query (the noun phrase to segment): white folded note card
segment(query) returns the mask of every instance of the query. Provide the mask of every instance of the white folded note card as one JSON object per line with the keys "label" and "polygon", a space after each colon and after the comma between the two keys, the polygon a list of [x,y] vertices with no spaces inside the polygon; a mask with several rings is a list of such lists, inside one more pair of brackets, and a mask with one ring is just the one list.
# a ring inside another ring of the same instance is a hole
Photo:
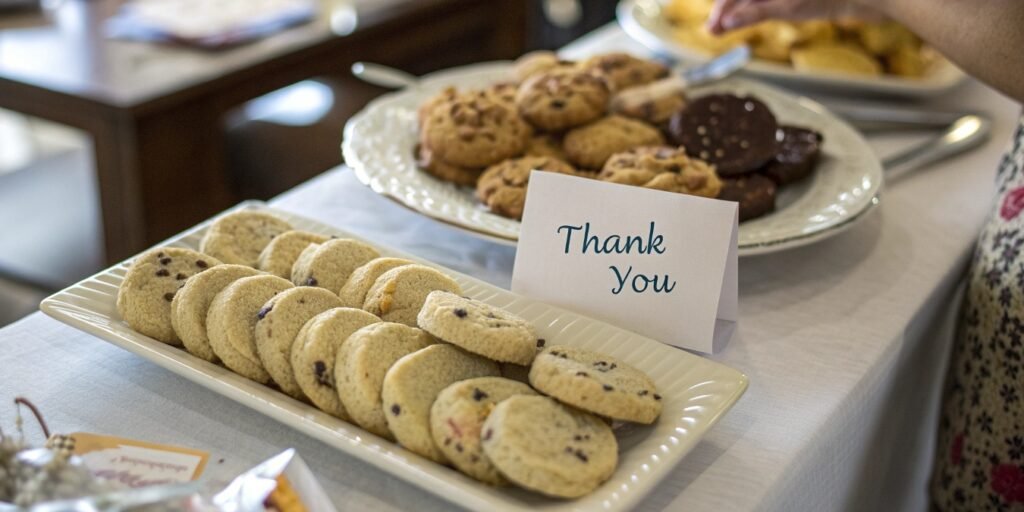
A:
{"label": "white folded note card", "polygon": [[594,317],[675,346],[710,353],[729,341],[737,319],[737,203],[733,203],[540,171],[532,171],[512,278],[512,291]]}

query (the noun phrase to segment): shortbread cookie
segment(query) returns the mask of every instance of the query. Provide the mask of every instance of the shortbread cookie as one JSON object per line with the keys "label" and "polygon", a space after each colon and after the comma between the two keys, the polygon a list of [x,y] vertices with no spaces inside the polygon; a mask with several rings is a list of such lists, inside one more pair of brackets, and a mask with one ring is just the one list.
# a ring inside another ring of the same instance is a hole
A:
{"label": "shortbread cookie", "polygon": [[754,171],[777,155],[779,140],[777,136],[778,123],[774,115],[764,103],[753,97],[728,94],[712,94],[692,100],[686,108],[673,116],[669,124],[669,133],[674,143],[683,147],[690,156],[702,159],[715,166],[716,170],[721,177],[732,177]]}
{"label": "shortbread cookie", "polygon": [[294,264],[291,274],[291,281],[298,286],[315,286],[325,288],[336,294],[345,283],[354,270],[366,263],[380,256],[374,248],[362,242],[351,239],[333,239],[321,244],[311,245],[304,250]]}
{"label": "shortbread cookie", "polygon": [[626,53],[609,53],[591,57],[580,63],[580,67],[605,76],[614,90],[619,91],[627,88],[646,84],[668,76],[668,68],[658,62],[638,58]]}
{"label": "shortbread cookie", "polygon": [[341,303],[335,294],[325,289],[313,287],[298,287],[283,292],[273,297],[267,297],[260,305],[255,319],[254,338],[254,348],[260,362],[283,391],[294,398],[301,399],[305,396],[297,381],[291,365],[292,347],[297,335],[308,321],[319,314],[333,308],[341,307]]}
{"label": "shortbread cookie", "polygon": [[394,439],[388,428],[381,400],[381,393],[385,375],[393,364],[406,355],[422,349],[436,342],[431,336],[419,329],[391,322],[378,322],[361,328],[349,336],[347,341],[338,348],[334,369],[335,380],[339,396],[345,409],[354,422],[369,432],[388,439]]}
{"label": "shortbread cookie", "polygon": [[569,69],[555,69],[536,74],[521,84],[516,99],[519,114],[532,125],[544,131],[559,132],[596,120],[606,113],[611,95],[611,90],[605,78],[583,70]]}
{"label": "shortbread cookie", "polygon": [[646,424],[652,423],[660,414],[662,407],[662,398],[657,392],[654,382],[645,373],[609,356],[576,347],[555,345],[544,349],[534,360],[530,373],[530,384],[538,390],[563,402],[608,418]]}
{"label": "shortbread cookie", "polygon": [[171,317],[173,327],[189,353],[205,360],[213,362],[218,359],[210,345],[207,329],[207,316],[210,305],[217,294],[230,284],[239,279],[261,274],[251,267],[229,264],[222,264],[211,268],[188,279],[175,296],[171,304]]}
{"label": "shortbread cookie", "polygon": [[454,383],[442,390],[432,405],[430,416],[431,433],[435,444],[449,461],[462,472],[480,481],[496,485],[506,485],[507,481],[494,467],[483,453],[480,441],[483,422],[499,402],[516,395],[537,395],[535,391],[526,384],[499,377],[481,377]]}
{"label": "shortbread cookie", "polygon": [[380,257],[370,261],[353,271],[349,278],[338,293],[344,307],[361,308],[365,301],[367,293],[380,275],[394,268],[414,264],[411,260],[389,257]]}
{"label": "shortbread cookie", "polygon": [[293,265],[305,248],[312,244],[320,244],[326,242],[330,237],[304,231],[292,230],[281,234],[274,238],[259,255],[257,267],[261,270],[285,279],[290,279]]}
{"label": "shortbread cookie", "polygon": [[237,264],[256,267],[261,252],[276,236],[292,229],[290,224],[270,214],[252,211],[238,211],[221,217],[214,221],[201,240],[200,251],[217,258],[226,263]]}
{"label": "shortbread cookie", "polygon": [[428,295],[417,317],[418,326],[441,340],[458,346],[470,352],[501,362],[529,365],[534,359],[539,340],[534,326],[520,317],[501,309],[476,300],[466,298],[444,291],[434,291]]}
{"label": "shortbread cookie", "polygon": [[270,377],[257,354],[255,329],[257,322],[264,315],[263,305],[274,296],[293,287],[287,280],[271,275],[259,275],[239,279],[230,284],[214,297],[207,315],[207,331],[211,347],[216,355],[232,370],[252,380],[263,383],[270,382]]}
{"label": "shortbread cookie", "polygon": [[309,320],[297,334],[291,348],[291,366],[296,381],[302,390],[318,408],[336,417],[350,422],[350,417],[339,398],[335,378],[335,369],[336,355],[339,347],[343,346],[350,335],[364,326],[380,322],[379,318],[359,309],[340,307],[325,311]]}
{"label": "shortbread cookie", "polygon": [[447,459],[433,441],[430,426],[430,409],[438,394],[452,383],[472,378],[499,375],[499,370],[495,363],[479,356],[473,355],[451,345],[440,344],[429,346],[401,358],[389,369],[384,378],[381,396],[388,428],[402,446],[435,462],[444,463]]}
{"label": "shortbread cookie", "polygon": [[482,94],[474,95],[460,95],[433,108],[422,128],[420,136],[420,143],[431,151],[434,157],[458,167],[471,168],[482,168],[502,160],[521,154],[531,133],[526,123],[504,102]]}
{"label": "shortbread cookie", "polygon": [[611,476],[617,464],[618,448],[616,439],[610,427],[602,420],[590,414],[567,407],[547,397],[535,396],[512,396],[498,404],[484,422],[481,438],[484,454],[503,476],[522,487],[555,497],[574,498],[588,494]]}
{"label": "shortbread cookie", "polygon": [[477,183],[477,197],[494,213],[514,219],[521,219],[525,203],[529,177],[534,169],[565,174],[576,175],[575,169],[567,163],[556,158],[550,157],[523,157],[503,161],[488,168],[482,175]]}
{"label": "shortbread cookie", "polygon": [[171,304],[176,294],[189,277],[221,263],[218,259],[188,249],[171,247],[161,247],[152,249],[136,257],[127,271],[119,288],[116,303],[117,311],[122,318],[133,330],[162,342],[174,345],[180,345],[180,341],[173,328],[171,310]]}
{"label": "shortbread cookie", "polygon": [[428,294],[433,291],[440,290],[458,294],[462,293],[460,286],[453,279],[430,267],[416,264],[394,268],[381,275],[366,294],[363,309],[389,322],[395,322],[417,327],[417,316]]}
{"label": "shortbread cookie", "polygon": [[591,169],[601,169],[611,156],[638,146],[664,145],[664,139],[658,129],[641,121],[617,115],[611,115],[582,127],[569,131],[564,138],[564,148],[571,161],[581,167]]}

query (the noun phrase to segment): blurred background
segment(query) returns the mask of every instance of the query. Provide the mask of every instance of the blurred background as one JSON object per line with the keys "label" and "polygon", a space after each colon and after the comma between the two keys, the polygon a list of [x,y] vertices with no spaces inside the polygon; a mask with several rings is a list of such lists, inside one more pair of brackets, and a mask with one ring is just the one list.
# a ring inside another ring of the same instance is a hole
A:
{"label": "blurred background", "polygon": [[[388,91],[352,79],[348,69],[358,60],[380,62],[417,74],[473,62],[513,58],[528,50],[557,48],[614,19],[614,0],[252,0],[248,3],[175,0],[0,0],[0,327],[35,310],[43,297],[244,199],[268,199],[341,163],[339,147],[344,122],[373,98]],[[242,31],[235,28],[240,17],[251,20]]]}

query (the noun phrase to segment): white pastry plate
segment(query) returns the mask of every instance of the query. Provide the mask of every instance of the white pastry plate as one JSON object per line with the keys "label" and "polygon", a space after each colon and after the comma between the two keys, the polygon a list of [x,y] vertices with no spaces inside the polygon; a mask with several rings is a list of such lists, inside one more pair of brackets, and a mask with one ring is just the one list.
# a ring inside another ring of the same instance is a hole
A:
{"label": "white pastry plate", "polygon": [[[931,97],[950,91],[968,78],[961,70],[947,60],[940,58],[924,76],[916,79],[887,75],[876,77],[864,77],[846,74],[818,72],[814,73],[798,71],[789,65],[756,58],[743,69],[745,74],[791,86],[811,88],[818,90],[867,95],[892,95],[906,97]],[[617,7],[617,17],[619,24],[630,37],[657,53],[664,54],[690,64],[697,64],[705,62],[713,57],[710,53],[680,44],[673,39],[671,26],[661,12],[661,3],[657,0],[622,0]]]}
{"label": "white pastry plate", "polygon": [[[817,103],[751,80],[731,79],[691,91],[692,97],[717,91],[756,96],[767,104],[781,123],[803,126],[819,131],[824,135],[823,155],[814,174],[801,182],[780,189],[776,212],[741,224],[738,236],[739,256],[772,252],[811,243],[833,235],[852,225],[877,204],[882,181],[882,167],[873,151],[855,130]],[[519,239],[520,222],[491,213],[476,200],[473,189],[444,182],[418,169],[413,153],[417,140],[416,108],[428,97],[447,86],[453,85],[465,88],[481,87],[511,77],[510,63],[482,63],[440,72],[425,77],[419,86],[383,96],[375,100],[346,124],[342,146],[345,161],[355,172],[360,181],[376,192],[422,214],[496,242],[512,245]]]}
{"label": "white pastry plate", "polygon": [[[412,259],[439,269],[454,277],[468,296],[504,308],[531,321],[550,344],[568,344],[600,351],[621,359],[651,375],[664,399],[664,411],[656,423],[650,426],[626,425],[616,428],[621,460],[612,478],[591,494],[576,500],[557,500],[514,488],[499,488],[483,485],[451,469],[415,455],[390,442],[271,389],[237,375],[223,367],[192,356],[186,352],[134,332],[118,316],[115,305],[116,294],[127,267],[123,262],[57,293],[41,302],[41,310],[54,318],[132,352],[164,368],[332,446],[340,452],[336,462],[345,465],[349,456],[363,461],[453,503],[474,510],[513,511],[627,510],[636,504],[666,476],[745,392],[748,377],[726,366],[611,325],[517,295],[467,276],[385,247],[377,247],[382,254]],[[328,235],[359,238],[344,231],[251,201],[236,207],[271,212],[292,223],[295,228]],[[160,244],[195,249],[208,226],[208,221]]]}

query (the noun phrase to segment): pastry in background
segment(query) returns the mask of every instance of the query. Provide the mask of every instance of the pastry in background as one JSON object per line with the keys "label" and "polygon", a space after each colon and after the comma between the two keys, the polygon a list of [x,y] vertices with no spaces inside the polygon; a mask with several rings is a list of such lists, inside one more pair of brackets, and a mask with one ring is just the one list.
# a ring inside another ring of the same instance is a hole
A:
{"label": "pastry in background", "polygon": [[878,76],[882,74],[882,67],[877,60],[860,47],[848,44],[821,44],[801,48],[793,51],[791,57],[794,69],[805,72],[818,73],[836,73],[865,76]]}

